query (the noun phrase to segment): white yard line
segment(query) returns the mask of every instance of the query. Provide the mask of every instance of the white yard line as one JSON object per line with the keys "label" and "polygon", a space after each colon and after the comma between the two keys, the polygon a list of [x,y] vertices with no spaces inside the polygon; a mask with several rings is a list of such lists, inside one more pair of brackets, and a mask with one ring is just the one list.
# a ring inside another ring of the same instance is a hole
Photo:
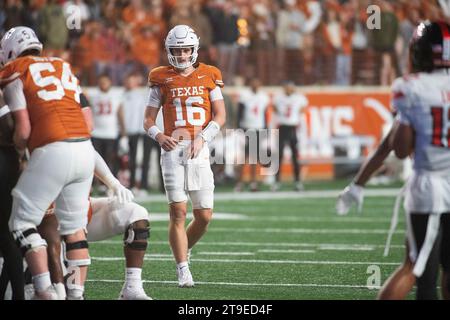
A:
{"label": "white yard line", "polygon": [[218,251],[214,252],[195,252],[195,255],[223,255],[238,256],[242,256],[255,255],[255,253],[253,252],[223,252]]}
{"label": "white yard line", "polygon": [[[383,244],[376,244],[372,245],[364,244],[350,244],[328,243],[311,243],[293,242],[282,242],[278,243],[268,242],[198,242],[195,247],[202,246],[244,246],[279,247],[317,247],[324,246],[322,247],[331,246],[353,248],[357,249],[362,248],[370,247],[377,248],[383,248],[386,246]],[[100,244],[108,244],[115,245],[122,244],[123,246],[123,241],[117,240],[103,240],[105,241],[93,242],[89,243],[93,245]],[[168,241],[152,241],[150,238],[150,245],[169,245]],[[401,249],[405,247],[404,245],[391,245],[391,248]]]}
{"label": "white yard line", "polygon": [[[296,191],[286,192],[242,192],[238,193],[230,192],[216,192],[214,196],[215,200],[221,201],[238,200],[259,200],[282,199],[293,199],[316,198],[337,198],[338,194],[343,190],[310,190],[312,191],[294,192]],[[396,197],[400,189],[398,188],[374,189],[364,189],[364,197]],[[149,195],[135,198],[137,202],[166,202],[167,200],[166,196],[162,194],[157,194],[153,195]]]}
{"label": "white yard line", "polygon": [[[317,234],[378,234],[387,235],[389,230],[385,229],[329,229],[307,228],[236,228],[214,227],[209,228],[209,233],[221,232],[234,233],[284,233]],[[152,230],[157,231],[167,231],[167,227],[153,227]],[[395,234],[405,234],[405,230],[399,229],[395,231]]]}
{"label": "white yard line", "polygon": [[[254,259],[203,259],[195,258],[190,260],[193,262],[209,262],[232,263],[243,263],[276,264],[304,264],[327,265],[399,265],[399,262],[373,262],[351,261],[330,261],[322,260],[324,261],[304,260],[276,260]],[[123,257],[91,257],[92,260],[101,261],[122,261],[126,259]],[[143,260],[158,261],[173,261],[173,258],[163,258],[155,257],[153,258],[145,256]]]}
{"label": "white yard line", "polygon": [[278,222],[276,221],[301,222],[319,222],[326,223],[328,222],[337,223],[389,223],[391,218],[379,218],[359,217],[361,216],[353,217],[336,217],[332,216],[328,217],[314,217],[308,216],[298,215],[296,216],[285,216],[277,217],[279,216],[265,217],[255,217],[249,216],[247,220],[262,221],[271,221]]}
{"label": "white yard line", "polygon": [[[216,212],[218,213],[214,213],[214,219],[217,220],[233,220],[231,221],[239,220],[237,221],[244,220],[254,220],[254,219],[244,214],[234,213],[226,213]],[[164,213],[158,212],[152,213],[150,210],[149,217],[150,223],[153,222],[169,221],[169,213]],[[192,219],[193,217],[192,213],[188,213],[187,215],[187,219]]]}
{"label": "white yard line", "polygon": [[[384,223],[388,224],[390,222],[390,218],[359,216],[351,217],[353,216],[339,217],[332,215],[328,217],[316,217],[300,215],[286,216],[273,216],[269,217],[251,216],[242,213],[220,212],[213,212],[213,220],[249,221],[286,222],[307,222],[330,223]],[[149,218],[151,222],[169,221],[169,214],[162,212],[153,212],[150,210]],[[187,213],[187,219],[192,219],[192,213]]]}
{"label": "white yard line", "polygon": [[146,254],[143,256],[147,257],[164,258],[171,258],[174,256],[171,254]]}
{"label": "white yard line", "polygon": [[318,250],[328,250],[347,251],[372,251],[376,249],[372,246],[358,246],[360,247],[341,245],[322,245],[317,247]]}
{"label": "white yard line", "polygon": [[[199,285],[216,285],[231,286],[264,286],[287,287],[319,287],[342,288],[353,288],[370,289],[365,285],[356,285],[334,284],[321,284],[307,283],[303,284],[295,283],[249,283],[227,282],[202,282],[196,281],[195,283]],[[93,282],[116,283],[123,283],[123,280],[107,279],[87,279],[86,282]],[[143,280],[144,283],[165,284],[178,284],[178,281],[169,281],[147,280]]]}
{"label": "white yard line", "polygon": [[256,251],[259,253],[314,253],[317,251],[313,250],[294,250],[286,249],[282,250],[278,249],[261,249]]}

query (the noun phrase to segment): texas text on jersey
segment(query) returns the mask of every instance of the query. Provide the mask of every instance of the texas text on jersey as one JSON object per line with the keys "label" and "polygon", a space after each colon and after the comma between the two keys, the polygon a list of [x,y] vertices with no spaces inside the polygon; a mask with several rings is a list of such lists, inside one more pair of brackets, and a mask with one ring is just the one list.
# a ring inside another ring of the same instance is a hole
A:
{"label": "texas text on jersey", "polygon": [[[164,134],[169,136],[173,134],[189,139],[193,139],[197,133],[206,127],[212,118],[210,92],[217,87],[223,87],[223,83],[221,73],[216,67],[200,63],[197,68],[190,75],[186,76],[181,75],[175,71],[173,67],[168,66],[164,66],[153,69],[149,75],[149,85],[159,87],[161,96],[166,100],[160,102],[164,105],[162,109],[164,121]],[[184,129],[182,131],[176,129]]]}

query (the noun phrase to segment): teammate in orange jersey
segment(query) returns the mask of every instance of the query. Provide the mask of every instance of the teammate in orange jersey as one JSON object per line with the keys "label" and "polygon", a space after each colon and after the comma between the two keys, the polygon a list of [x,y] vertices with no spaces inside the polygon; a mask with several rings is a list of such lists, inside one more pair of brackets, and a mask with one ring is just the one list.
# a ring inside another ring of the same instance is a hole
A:
{"label": "teammate in orange jersey", "polygon": [[76,298],[82,298],[87,271],[87,267],[90,263],[85,232],[87,219],[86,214],[89,205],[88,198],[93,175],[95,160],[88,124],[92,122],[89,108],[82,109],[80,103],[80,87],[77,79],[72,73],[70,65],[61,59],[49,57],[40,57],[42,45],[32,29],[25,27],[16,27],[9,30],[1,40],[2,60],[3,68],[0,72],[0,86],[3,90],[6,102],[10,108],[15,122],[14,141],[16,148],[22,152],[28,147],[31,154],[28,164],[12,192],[13,198],[13,206],[9,226],[26,260],[33,278],[33,283],[37,299],[56,299],[57,295],[51,283],[47,260],[46,244],[35,228],[40,224],[46,210],[55,201],[57,208],[56,213],[60,223],[60,233],[65,239],[68,250],[67,255],[70,265],[78,267],[79,276],[71,294]]}
{"label": "teammate in orange jersey", "polygon": [[[225,107],[221,89],[223,85],[221,73],[216,67],[196,62],[198,54],[199,40],[193,29],[185,25],[178,25],[170,30],[165,40],[165,45],[170,65],[156,68],[151,71],[149,77],[150,92],[145,114],[144,127],[150,137],[157,141],[162,148],[161,165],[166,193],[170,209],[169,240],[176,263],[179,287],[193,287],[194,283],[188,264],[188,252],[206,231],[212,216],[214,185],[214,177],[210,167],[208,146],[225,122]],[[185,225],[188,194],[191,199],[194,218],[185,230]],[[164,133],[155,124],[155,120],[161,105],[164,121]]]}

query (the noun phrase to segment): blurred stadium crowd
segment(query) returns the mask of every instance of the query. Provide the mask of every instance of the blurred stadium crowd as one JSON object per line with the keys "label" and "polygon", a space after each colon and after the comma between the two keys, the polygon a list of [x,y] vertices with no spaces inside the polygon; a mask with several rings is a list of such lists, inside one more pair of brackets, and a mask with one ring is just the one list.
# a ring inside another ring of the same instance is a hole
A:
{"label": "blurred stadium crowd", "polygon": [[[168,30],[176,24],[186,24],[192,26],[201,39],[200,60],[217,66],[222,70],[226,85],[240,85],[255,77],[259,78],[264,85],[278,85],[288,79],[299,85],[389,85],[395,77],[406,72],[407,43],[418,21],[424,19],[436,20],[444,17],[437,0],[199,0],[14,0],[0,1],[0,34],[17,25],[26,25],[37,31],[39,38],[43,40],[47,55],[59,55],[70,61],[84,86],[95,85],[99,75],[108,73],[114,85],[123,85],[127,74],[138,72],[145,76],[150,69],[166,61],[163,40]],[[367,29],[367,20],[372,13],[366,9],[373,4],[381,8],[380,29]]]}

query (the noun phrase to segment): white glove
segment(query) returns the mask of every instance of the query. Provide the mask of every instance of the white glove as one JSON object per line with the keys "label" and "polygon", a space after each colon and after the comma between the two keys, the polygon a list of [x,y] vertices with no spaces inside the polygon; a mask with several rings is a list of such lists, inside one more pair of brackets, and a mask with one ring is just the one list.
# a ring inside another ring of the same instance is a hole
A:
{"label": "white glove", "polygon": [[362,210],[363,201],[364,197],[363,192],[364,188],[353,183],[351,183],[339,194],[336,205],[336,210],[338,215],[346,215],[349,211],[353,204],[356,203],[357,207],[357,212],[360,214]]}
{"label": "white glove", "polygon": [[117,183],[112,186],[111,191],[113,192],[113,196],[115,196],[116,197],[119,204],[124,204],[130,202],[134,199],[134,196],[132,192],[119,183]]}

